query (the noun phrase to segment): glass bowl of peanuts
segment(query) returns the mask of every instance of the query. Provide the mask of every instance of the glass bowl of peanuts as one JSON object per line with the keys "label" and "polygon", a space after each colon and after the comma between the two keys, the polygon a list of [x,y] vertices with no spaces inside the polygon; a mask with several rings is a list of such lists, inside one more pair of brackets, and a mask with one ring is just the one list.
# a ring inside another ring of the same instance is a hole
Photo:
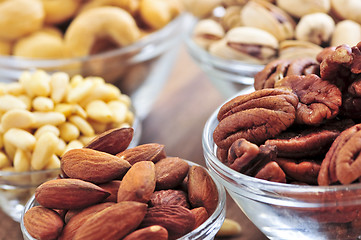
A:
{"label": "glass bowl of peanuts", "polygon": [[[6,18],[5,23],[10,21],[14,23],[12,27],[13,31],[0,36],[0,75],[1,81],[16,81],[24,70],[42,69],[50,73],[57,71],[63,71],[72,76],[79,74],[83,76],[98,76],[103,78],[106,82],[114,84],[133,100],[133,106],[137,110],[139,118],[143,118],[147,115],[153,101],[165,83],[178,53],[177,45],[181,42],[181,36],[184,25],[184,16],[182,12],[182,5],[179,0],[154,2],[149,0],[139,1],[98,1],[94,0],[86,1],[43,1],[33,0],[27,1],[18,0],[14,1],[5,1],[0,6],[0,14]],[[24,4],[24,11],[15,11],[21,16],[12,16],[12,9],[17,9],[20,4]],[[34,23],[30,26],[22,26],[19,22],[28,22]],[[7,28],[0,21],[0,29]]]}
{"label": "glass bowl of peanuts", "polygon": [[[270,239],[303,239],[307,240],[316,239],[359,239],[361,235],[360,225],[361,196],[361,185],[358,180],[348,184],[343,184],[336,182],[328,185],[320,182],[320,165],[313,164],[318,160],[309,161],[306,157],[293,162],[291,157],[279,157],[281,149],[275,149],[271,144],[272,138],[260,144],[251,144],[243,138],[237,140],[229,147],[220,148],[216,143],[219,139],[220,129],[224,126],[222,122],[230,119],[233,115],[218,120],[221,108],[237,97],[248,96],[253,96],[254,91],[241,91],[218,108],[211,114],[204,127],[202,139],[203,152],[207,167],[213,177],[223,185],[232,198],[252,222]],[[245,130],[230,124],[227,128],[237,134],[242,131],[246,132],[256,128],[256,124],[252,124]],[[346,124],[341,131],[339,138],[349,129],[359,129],[359,125]],[[285,141],[295,144],[295,138],[302,142],[306,139],[302,134],[290,139],[286,138]],[[344,145],[337,138],[332,142],[339,143],[337,152]],[[327,140],[322,140],[312,144],[318,146],[317,152],[322,152],[318,145]],[[259,114],[254,115],[256,119],[266,118]],[[247,118],[251,118],[252,113],[247,108],[248,114]],[[271,157],[276,152],[278,158]],[[330,168],[330,173],[321,176],[325,177],[332,173]],[[276,124],[273,123],[272,128],[277,128]],[[257,101],[249,97],[250,101]],[[357,154],[351,158],[358,158]],[[292,147],[293,152],[298,151]],[[238,119],[240,123],[245,121]],[[283,138],[274,137],[278,140]],[[356,166],[351,168],[356,170]],[[254,136],[258,133],[253,132]]]}
{"label": "glass bowl of peanuts", "polygon": [[130,146],[137,145],[141,135],[141,124],[132,105],[131,99],[126,95],[121,93],[118,88],[99,77],[83,77],[79,75],[71,77],[66,73],[60,72],[49,74],[41,70],[31,72],[23,72],[18,82],[0,83],[0,110],[1,116],[0,127],[0,208],[16,221],[20,221],[20,216],[24,206],[38,185],[45,181],[56,177],[59,173],[60,159],[64,153],[73,148],[81,148],[86,145],[96,136],[110,129],[122,127],[133,127],[134,135]]}
{"label": "glass bowl of peanuts", "polygon": [[[225,191],[222,185],[214,180],[205,167],[179,157],[167,156],[165,144],[149,143],[127,148],[125,143],[130,142],[131,136],[127,134],[128,130],[116,130],[94,140],[97,143],[95,149],[92,144],[82,149],[74,149],[64,154],[61,160],[61,170],[64,174],[60,178],[47,181],[37,187],[35,193],[26,205],[22,216],[21,227],[24,238],[28,240],[41,239],[46,236],[56,239],[75,239],[79,238],[94,239],[213,239],[223,224],[225,217],[225,204],[226,198]],[[96,165],[91,163],[96,160]],[[115,146],[121,146],[122,150]],[[122,135],[120,139],[117,134]]]}

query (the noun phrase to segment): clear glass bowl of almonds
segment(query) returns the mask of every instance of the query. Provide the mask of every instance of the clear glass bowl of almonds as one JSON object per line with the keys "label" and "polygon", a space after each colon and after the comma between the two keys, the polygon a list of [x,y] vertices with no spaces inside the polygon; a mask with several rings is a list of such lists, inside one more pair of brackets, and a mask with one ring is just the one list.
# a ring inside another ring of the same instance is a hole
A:
{"label": "clear glass bowl of almonds", "polygon": [[[17,0],[15,1],[6,1],[0,5],[0,11],[5,20],[0,23],[1,34],[0,49],[0,75],[1,81],[16,81],[24,70],[42,69],[50,73],[57,71],[63,71],[72,76],[79,74],[83,76],[98,76],[120,88],[122,92],[130,96],[140,118],[144,118],[150,109],[152,103],[166,81],[172,65],[176,58],[178,50],[175,46],[179,43],[184,25],[184,18],[180,1],[157,1],[154,5],[152,1],[98,1],[94,0],[86,1],[59,1]],[[15,14],[10,14],[21,4],[25,4],[23,9]],[[13,22],[12,31],[8,31],[7,22]],[[33,24],[25,25],[18,24],[25,21]]]}
{"label": "clear glass bowl of almonds", "polygon": [[129,146],[137,146],[142,130],[140,121],[135,112],[130,99],[127,95],[121,93],[119,89],[99,77],[83,77],[79,75],[72,77],[63,72],[57,72],[53,74],[48,74],[44,71],[37,70],[33,72],[23,72],[18,82],[0,83],[0,109],[1,114],[0,149],[0,208],[15,221],[20,222],[20,217],[25,204],[33,193],[36,187],[45,181],[56,177],[60,172],[60,158],[67,151],[74,148],[81,148],[86,145],[96,136],[110,129],[121,127],[134,129],[132,142]]}
{"label": "clear glass bowl of almonds", "polygon": [[[315,132],[315,127],[311,128],[313,132],[303,132],[299,134],[293,127],[281,137],[269,138],[265,142],[254,144],[256,137],[274,131],[278,126],[272,118],[268,118],[261,110],[257,108],[258,104],[267,104],[266,95],[274,97],[279,94],[291,94],[283,89],[263,89],[255,91],[241,91],[215,110],[205,124],[202,139],[202,146],[207,167],[214,178],[222,184],[233,199],[252,222],[270,239],[303,239],[307,240],[316,239],[359,239],[361,235],[360,225],[361,215],[361,184],[357,178],[359,171],[357,165],[359,148],[355,142],[360,130],[360,125],[348,121],[340,123],[336,118],[337,125],[323,126],[327,128]],[[239,112],[234,109],[234,116],[225,114],[228,104],[244,101],[245,110],[239,107]],[[319,162],[323,159],[305,157],[314,154],[324,154],[327,152],[325,159],[332,155],[329,165]],[[225,123],[237,115],[238,124],[251,123],[244,129],[236,124]],[[271,128],[265,127],[262,131],[260,121],[269,121]],[[323,134],[335,134],[339,137],[333,136],[331,142],[325,139]],[[227,139],[220,143],[221,133]],[[230,147],[224,145],[229,139],[232,143]],[[302,154],[302,158],[295,159],[296,154]],[[244,112],[244,117],[251,120],[239,119]],[[277,148],[271,146],[278,140]],[[347,163],[342,163],[340,159],[347,159]],[[282,98],[277,98],[281,102],[286,103]],[[315,153],[311,153],[311,149],[317,149]],[[247,106],[248,100],[254,103]],[[258,96],[263,102],[257,102]],[[333,157],[339,153],[337,160]],[[253,141],[245,140],[254,137]],[[301,150],[308,147],[309,151]],[[227,135],[228,130],[233,133]],[[282,117],[280,112],[278,120]],[[332,170],[335,165],[337,170]],[[303,125],[303,130],[307,127]]]}
{"label": "clear glass bowl of almonds", "polygon": [[59,178],[47,181],[37,187],[35,193],[27,203],[23,212],[21,220],[21,228],[24,238],[28,240],[41,239],[45,237],[52,239],[160,239],[164,240],[183,239],[213,239],[223,224],[225,217],[225,205],[226,197],[224,187],[213,179],[206,168],[178,157],[171,157],[166,154],[165,145],[154,143],[143,144],[133,147],[127,147],[132,138],[129,129],[117,129],[105,133],[83,149],[74,149],[64,154],[61,160],[61,169],[62,173]]}

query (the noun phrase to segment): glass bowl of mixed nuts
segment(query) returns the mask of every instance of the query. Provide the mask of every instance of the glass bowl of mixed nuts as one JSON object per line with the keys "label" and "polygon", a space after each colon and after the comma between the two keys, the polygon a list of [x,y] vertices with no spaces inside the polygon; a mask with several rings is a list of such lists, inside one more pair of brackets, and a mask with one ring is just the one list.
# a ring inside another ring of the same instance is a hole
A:
{"label": "glass bowl of mixed nuts", "polygon": [[45,236],[57,239],[165,239],[213,239],[223,223],[225,216],[225,191],[222,185],[214,180],[205,168],[192,162],[176,157],[167,157],[164,145],[155,143],[144,144],[126,148],[132,136],[127,134],[129,130],[120,130],[103,134],[101,138],[95,138],[92,143],[82,149],[74,149],[64,154],[61,160],[62,175],[58,178],[45,182],[36,189],[35,193],[26,205],[22,216],[21,227],[24,238],[28,240],[41,239]]}
{"label": "glass bowl of mixed nuts", "polygon": [[185,1],[187,9],[191,14],[190,21],[192,26],[186,36],[186,43],[190,55],[224,96],[226,100],[248,85],[252,85],[254,75],[261,70],[270,62],[276,59],[286,59],[290,60],[307,57],[314,59],[317,54],[327,47],[345,44],[352,46],[356,45],[361,39],[361,20],[358,16],[356,4],[352,0],[340,1],[334,0],[308,1],[296,0],[291,2],[284,0],[271,1],[259,0],[216,0],[210,1],[199,0],[195,1]]}
{"label": "glass bowl of mixed nuts", "polygon": [[[176,0],[172,1],[145,1],[73,1],[69,0],[63,1],[15,0],[17,1],[6,1],[0,5],[0,11],[5,20],[1,22],[0,27],[2,33],[0,37],[0,75],[1,81],[16,81],[24,70],[42,69],[50,73],[56,71],[63,71],[72,76],[79,74],[83,76],[101,76],[106,82],[111,83],[120,88],[122,92],[130,96],[140,118],[144,118],[147,114],[153,101],[165,83],[178,53],[177,47],[184,25],[184,19],[181,1]],[[2,26],[2,22],[12,22],[12,31],[8,30],[9,26]],[[15,11],[18,14],[11,14],[22,4],[22,11]],[[21,25],[24,21],[32,23],[32,25]]]}
{"label": "glass bowl of mixed nuts", "polygon": [[64,153],[71,149],[84,147],[96,136],[110,129],[122,127],[134,129],[131,146],[137,145],[141,135],[141,124],[132,106],[131,99],[126,95],[121,93],[118,88],[99,77],[83,77],[79,75],[72,77],[62,71],[51,74],[39,70],[34,72],[24,72],[18,82],[0,83],[0,110],[1,114],[0,149],[0,206],[2,210],[16,221],[20,222],[20,217],[25,204],[33,193],[36,187],[45,181],[56,177],[60,172],[60,159]]}
{"label": "glass bowl of mixed nuts", "polygon": [[240,92],[222,105],[210,116],[204,128],[202,140],[205,160],[212,175],[223,184],[233,198],[253,223],[270,239],[360,239],[361,188],[360,145],[361,128],[360,93],[358,88],[361,71],[360,64],[360,43],[355,46],[342,45],[323,51],[319,56],[318,71],[311,73],[301,73],[279,77],[275,69],[286,64],[287,60],[270,63],[255,77],[255,91]]}

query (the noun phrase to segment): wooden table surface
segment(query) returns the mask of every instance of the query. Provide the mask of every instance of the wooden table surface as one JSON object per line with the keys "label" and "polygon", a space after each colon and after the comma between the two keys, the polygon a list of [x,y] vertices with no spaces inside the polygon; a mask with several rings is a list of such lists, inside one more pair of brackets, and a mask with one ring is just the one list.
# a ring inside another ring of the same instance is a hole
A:
{"label": "wooden table surface", "polygon": [[[177,156],[197,163],[201,165],[205,166],[201,142],[201,137],[204,124],[213,111],[225,100],[219,92],[212,84],[206,76],[190,57],[183,46],[182,45],[173,69],[170,74],[168,81],[155,101],[149,114],[142,124],[143,130],[140,144],[154,142],[164,144],[168,156]],[[247,218],[228,195],[227,200],[226,217],[237,221],[242,226],[242,233],[238,236],[226,239],[233,240],[263,240],[267,239]],[[19,224],[0,211],[0,240],[23,240]]]}

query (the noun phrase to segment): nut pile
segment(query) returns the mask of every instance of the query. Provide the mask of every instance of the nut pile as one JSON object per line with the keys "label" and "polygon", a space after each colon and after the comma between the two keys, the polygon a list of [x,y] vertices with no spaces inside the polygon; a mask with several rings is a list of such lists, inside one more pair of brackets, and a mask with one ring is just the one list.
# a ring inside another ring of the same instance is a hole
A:
{"label": "nut pile", "polygon": [[106,131],[81,149],[73,149],[64,154],[61,160],[62,173],[59,178],[45,182],[36,189],[35,198],[40,205],[31,208],[24,214],[24,224],[30,235],[37,239],[176,239],[190,232],[202,224],[216,209],[218,202],[218,192],[215,184],[210,176],[203,167],[196,165],[191,166],[183,159],[176,157],[168,157],[165,152],[164,145],[153,143],[139,145],[133,148],[127,148],[133,136],[133,128],[119,128]]}
{"label": "nut pile", "polygon": [[293,59],[301,57],[309,57],[314,58],[325,47],[346,44],[352,46],[361,41],[361,17],[360,13],[361,6],[360,2],[352,0],[294,0],[290,1],[286,0],[215,0],[209,1],[203,0],[185,1],[187,9],[200,18],[193,31],[193,38],[196,43],[207,50],[212,54],[221,58],[238,60],[258,64],[266,64],[276,58],[285,59]]}
{"label": "nut pile", "polygon": [[359,154],[361,149],[359,142],[361,113],[360,108],[361,93],[360,88],[361,60],[361,42],[355,46],[342,45],[328,48],[319,54],[315,60],[306,59],[288,60],[274,60],[255,76],[255,92],[238,96],[223,105],[220,109],[217,116],[219,123],[213,133],[214,141],[218,147],[217,154],[222,161],[236,171],[255,177],[277,182],[316,185],[347,184],[358,182],[361,176],[361,171]]}
{"label": "nut pile", "polygon": [[39,70],[34,72],[24,72],[17,83],[0,83],[0,170],[20,172],[26,171],[59,168],[61,156],[70,149],[82,147],[97,135],[109,129],[117,127],[129,127],[133,125],[134,119],[134,114],[131,109],[131,102],[129,97],[121,93],[119,89],[112,85],[104,82],[101,77],[84,77],[77,75],[71,78],[65,73],[59,72],[49,75],[43,71]]}
{"label": "nut pile", "polygon": [[182,10],[182,4],[177,0],[164,1],[160,0],[122,0],[118,1],[112,0],[6,0],[0,2],[0,55],[11,55],[31,58],[58,59],[84,56],[129,45],[143,37],[163,27],[178,15]]}

